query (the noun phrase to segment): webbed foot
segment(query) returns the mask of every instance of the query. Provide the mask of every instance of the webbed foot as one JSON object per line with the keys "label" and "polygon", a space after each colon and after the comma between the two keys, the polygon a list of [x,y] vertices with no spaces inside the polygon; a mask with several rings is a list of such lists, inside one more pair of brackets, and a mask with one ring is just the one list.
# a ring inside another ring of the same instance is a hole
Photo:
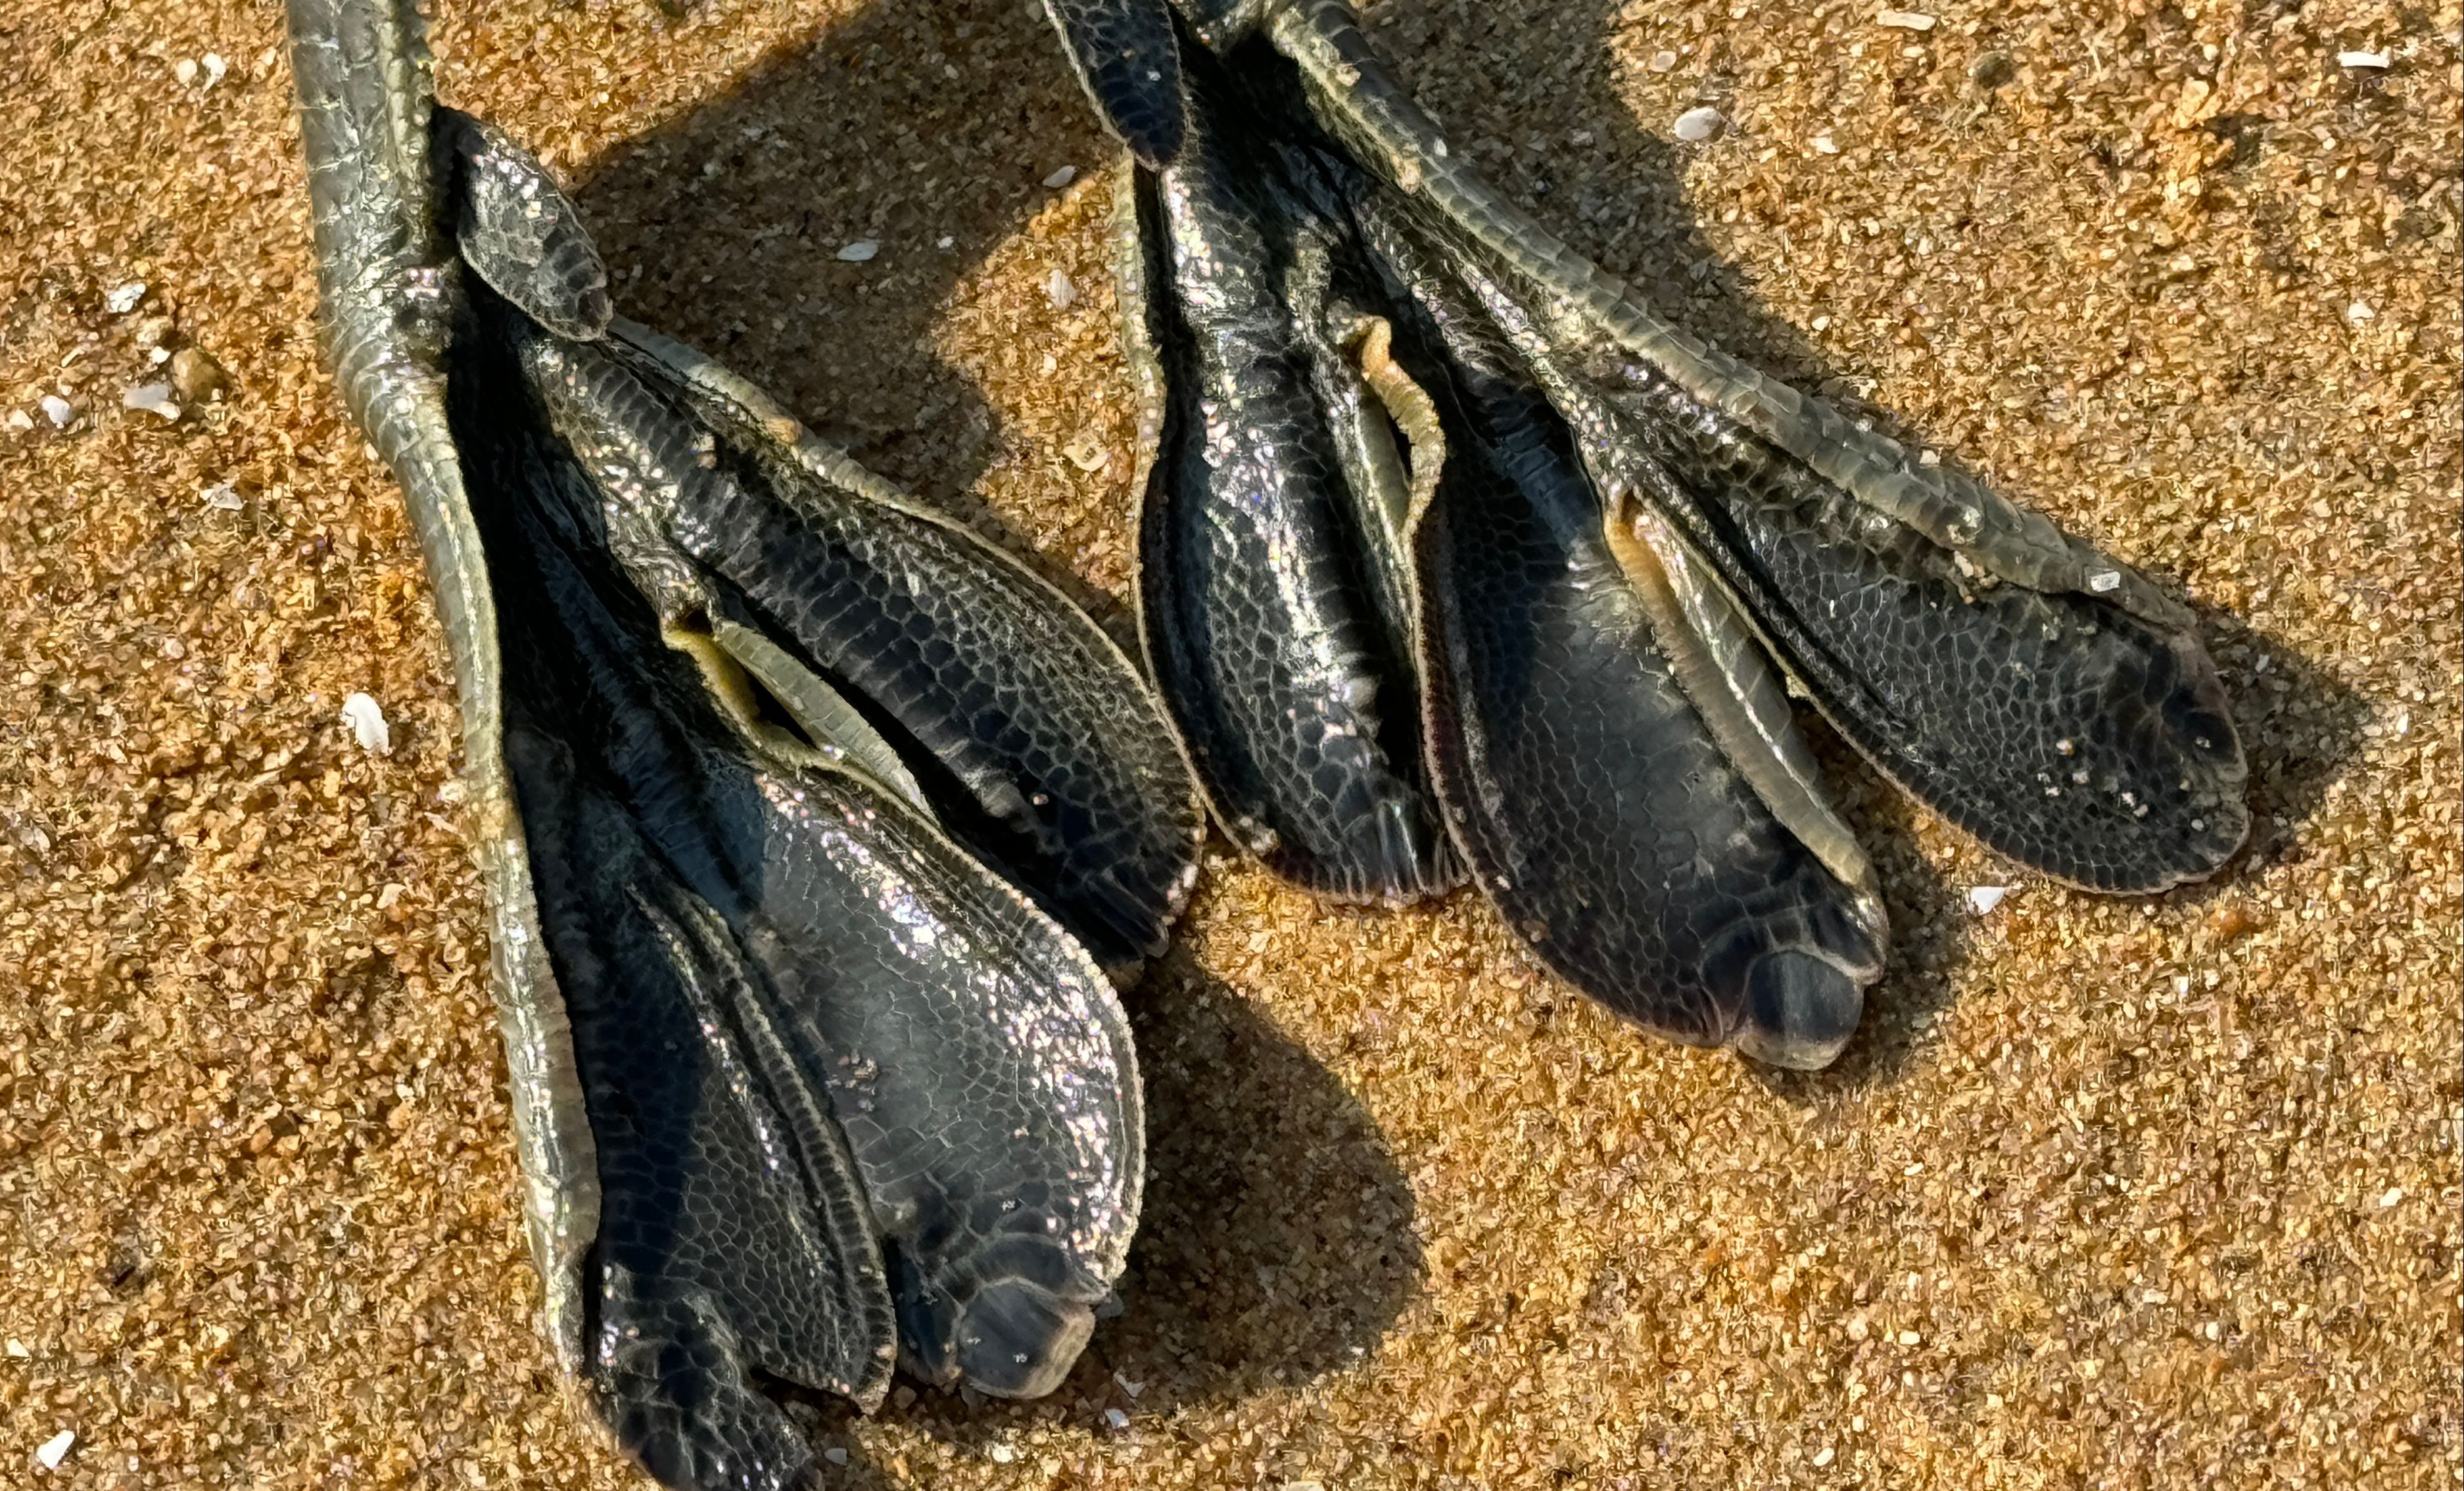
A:
{"label": "webbed foot", "polygon": [[[1389,74],[1337,0],[1180,7],[1181,150],[1135,175],[1129,302],[1133,358],[1160,387],[1161,441],[1146,495],[1142,586],[1150,658],[1221,814],[1238,825],[1307,796],[1323,773],[1277,743],[1334,738],[1386,780],[1435,799],[1456,852],[1518,933],[1569,980],[1658,1031],[1790,1065],[1821,1065],[1841,1048],[1882,960],[1883,917],[1869,864],[1826,798],[1783,696],[1783,672],[1884,774],[1982,842],[2045,873],[2099,891],[2156,890],[2213,872],[2244,839],[2246,770],[2220,684],[2185,609],[2145,578],[1947,467],[1938,467],[1654,319],[1628,292],[1481,182]],[[1375,728],[1327,729],[1331,701],[1375,700]],[[1368,323],[1393,363],[1381,376],[1354,350]],[[1419,739],[1394,725],[1413,690]]]}
{"label": "webbed foot", "polygon": [[775,1489],[803,1480],[812,1454],[759,1383],[767,1374],[875,1404],[897,1359],[938,1383],[1019,1395],[1046,1391],[1069,1369],[1124,1262],[1143,1187],[1143,1108],[1126,1019],[1097,955],[1123,968],[1158,950],[1193,882],[1201,811],[1178,748],[1137,673],[1093,624],[1025,568],[871,477],[721,367],[611,313],[604,271],[574,208],[528,154],[487,124],[431,104],[416,10],[347,0],[296,0],[291,16],[316,210],[328,351],[352,409],[402,480],[426,551],[462,690],[471,819],[495,921],[496,974],[534,1237],[559,1354],[625,1447],[671,1486]]}

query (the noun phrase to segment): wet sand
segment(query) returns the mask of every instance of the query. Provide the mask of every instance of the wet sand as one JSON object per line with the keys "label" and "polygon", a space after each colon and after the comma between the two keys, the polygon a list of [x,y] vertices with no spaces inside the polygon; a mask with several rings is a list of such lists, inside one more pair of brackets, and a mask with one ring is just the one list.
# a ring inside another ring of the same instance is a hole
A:
{"label": "wet sand", "polygon": [[[2312,3],[1934,5],[1931,31],[1879,25],[1872,8],[1656,0],[1387,0],[1373,33],[1492,179],[1687,327],[1941,449],[2188,593],[2233,692],[2254,770],[2255,843],[2214,883],[2159,899],[2097,900],[2011,870],[1833,753],[1843,803],[1877,854],[1894,918],[1893,966],[1837,1070],[1793,1077],[1639,1038],[1532,969],[1474,898],[1399,915],[1327,910],[1216,853],[1179,948],[1133,998],[1150,1087],[1155,1178],[1123,1304],[1059,1393],[1024,1407],[903,1392],[875,1418],[808,1404],[826,1483],[870,1487],[2453,1486],[2464,1464],[2458,1416],[2459,831],[2458,6]],[[458,735],[450,677],[398,491],[354,434],[315,358],[305,192],[275,6],[0,5],[0,1483],[90,1487],[640,1486],[559,1395],[522,1239],[477,891],[449,793]],[[628,313],[720,355],[877,468],[1119,597],[1127,578],[1131,421],[1102,242],[1113,156],[1024,0],[781,4],[442,4],[443,96],[503,123],[577,184]],[[231,385],[171,420],[121,405],[159,347],[209,352]],[[383,705],[391,754],[363,750],[340,714],[353,691]],[[1705,144],[1673,144],[1676,117],[1707,103],[1726,126]]]}

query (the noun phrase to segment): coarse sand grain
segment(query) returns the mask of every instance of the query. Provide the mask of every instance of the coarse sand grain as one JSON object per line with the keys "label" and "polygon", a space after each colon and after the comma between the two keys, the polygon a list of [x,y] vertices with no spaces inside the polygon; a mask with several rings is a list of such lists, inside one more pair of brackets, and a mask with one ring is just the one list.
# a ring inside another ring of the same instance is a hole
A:
{"label": "coarse sand grain", "polygon": [[[2458,7],[2453,0],[1927,1],[1932,26],[1832,0],[1383,0],[1371,31],[1485,172],[1681,323],[1970,466],[2189,594],[2233,695],[2253,761],[2254,845],[2211,885],[2154,900],[2088,898],[2013,871],[1830,753],[1894,910],[1893,967],[1837,1070],[1793,1077],[1639,1038],[1532,969],[1474,897],[1399,915],[1329,910],[1216,855],[1178,947],[1133,998],[1152,1098],[1154,1180],[1122,1306],[1052,1398],[1016,1406],[902,1392],[875,1417],[805,1402],[828,1485],[989,1488],[2453,1487],[2458,1480],[2459,786]],[[565,1400],[535,1324],[476,885],[456,822],[454,696],[401,494],[351,428],[316,358],[306,200],[278,7],[265,0],[0,0],[0,1485],[94,1487],[640,1486]],[[442,95],[501,122],[576,184],[627,312],[723,357],[885,472],[1046,557],[1116,614],[1128,580],[1133,423],[1103,241],[1114,157],[1026,0],[438,0]],[[189,348],[177,419],[123,404]],[[389,754],[363,748],[342,708],[363,691],[384,712]],[[1718,130],[1681,146],[1674,121],[1705,107]]]}

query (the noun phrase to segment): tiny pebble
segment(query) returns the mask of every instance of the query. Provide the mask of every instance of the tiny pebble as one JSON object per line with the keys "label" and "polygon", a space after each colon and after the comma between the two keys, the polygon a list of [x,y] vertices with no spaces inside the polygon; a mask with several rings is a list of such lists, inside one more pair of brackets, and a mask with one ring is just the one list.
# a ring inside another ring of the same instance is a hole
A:
{"label": "tiny pebble", "polygon": [[2385,52],[2358,51],[2339,52],[2337,59],[2340,65],[2348,68],[2385,70],[2391,65],[2391,55]]}
{"label": "tiny pebble", "polygon": [[1115,1432],[1124,1431],[1130,1426],[1131,1421],[1129,1415],[1118,1407],[1105,1409],[1104,1417],[1107,1425]]}
{"label": "tiny pebble", "polygon": [[1826,1446],[1816,1452],[1811,1458],[1811,1463],[1817,1469],[1826,1467],[1837,1458],[1834,1447]]}
{"label": "tiny pebble", "polygon": [[11,409],[5,420],[10,428],[20,431],[32,430],[34,427],[33,419],[24,409]]}
{"label": "tiny pebble", "polygon": [[1889,10],[1880,11],[1877,20],[1881,26],[1908,30],[1922,33],[1930,31],[1936,24],[1935,17],[1927,13]]}
{"label": "tiny pebble", "polygon": [[175,78],[180,85],[185,86],[192,84],[198,75],[198,64],[194,59],[181,58],[175,63],[173,68]]}
{"label": "tiny pebble", "polygon": [[1814,150],[1818,154],[1832,156],[1839,154],[1839,147],[1830,132],[1826,131],[1814,137],[1811,143]]}
{"label": "tiny pebble", "polygon": [[1016,1450],[1005,1444],[994,1444],[989,1451],[989,1457],[994,1462],[1005,1464],[1013,1461],[1016,1458]]}
{"label": "tiny pebble", "polygon": [[150,349],[146,355],[149,365],[159,366],[169,361],[172,355],[168,349],[158,345]]}
{"label": "tiny pebble", "polygon": [[2015,887],[1987,885],[1970,888],[1966,893],[1966,901],[1971,912],[1979,916],[1994,911]]}
{"label": "tiny pebble", "polygon": [[1927,449],[1920,452],[1918,463],[1921,468],[1931,469],[1939,467],[1942,458],[1938,450]]}
{"label": "tiny pebble", "polygon": [[1903,1330],[1897,1335],[1897,1343],[1903,1348],[1913,1348],[1922,1344],[1922,1337],[1919,1332],[1912,1330]]}
{"label": "tiny pebble", "polygon": [[228,372],[216,359],[200,347],[187,346],[169,356],[171,383],[179,395],[192,404],[204,402],[213,395],[227,391],[230,384]]}
{"label": "tiny pebble", "polygon": [[1724,121],[1721,113],[1715,108],[1705,105],[1690,109],[1680,115],[1674,122],[1673,133],[1680,142],[1692,143],[1706,141],[1718,133]]}
{"label": "tiny pebble", "polygon": [[2381,1209],[2390,1209],[2401,1203],[2407,1194],[2400,1188],[2391,1188],[2379,1197],[2378,1203]]}
{"label": "tiny pebble", "polygon": [[11,1336],[5,1344],[8,1356],[18,1359],[30,1359],[33,1353],[23,1341]]}
{"label": "tiny pebble", "polygon": [[145,296],[148,286],[144,280],[132,280],[117,287],[108,292],[105,297],[105,307],[113,315],[124,315],[136,309]]}
{"label": "tiny pebble", "polygon": [[823,1451],[823,1458],[834,1465],[844,1466],[849,1463],[849,1453],[846,1448],[838,1446],[829,1446]]}
{"label": "tiny pebble", "polygon": [[229,64],[226,58],[216,53],[207,53],[201,59],[205,77],[204,88],[209,90],[217,84],[227,76]]}
{"label": "tiny pebble", "polygon": [[380,755],[389,755],[391,751],[389,725],[379,703],[365,692],[354,691],[345,697],[341,717],[350,726],[362,750]]}
{"label": "tiny pebble", "polygon": [[201,494],[202,501],[209,507],[224,511],[240,511],[245,507],[244,499],[239,496],[231,481],[223,481],[206,488]]}
{"label": "tiny pebble", "polygon": [[1076,301],[1078,294],[1073,282],[1065,271],[1055,267],[1048,276],[1044,287],[1050,301],[1058,309],[1066,309]]}
{"label": "tiny pebble", "polygon": [[1650,60],[1649,65],[1650,71],[1657,74],[1665,74],[1675,69],[1680,59],[1677,53],[1671,51],[1663,50],[1655,54]]}
{"label": "tiny pebble", "polygon": [[946,234],[935,240],[935,248],[946,251],[952,249],[955,245],[955,236]]}
{"label": "tiny pebble", "polygon": [[1076,177],[1077,169],[1074,165],[1065,164],[1043,179],[1043,185],[1049,188],[1058,189],[1067,186]]}
{"label": "tiny pebble", "polygon": [[36,1460],[45,1470],[57,1470],[65,1459],[77,1437],[74,1431],[63,1429],[37,1448],[34,1455]]}
{"label": "tiny pebble", "polygon": [[877,240],[868,239],[858,239],[846,244],[837,252],[836,257],[841,261],[854,263],[869,262],[877,255],[880,246]]}
{"label": "tiny pebble", "polygon": [[2372,307],[2365,302],[2356,301],[2347,307],[2345,314],[2347,320],[2357,324],[2376,318],[2376,313]]}
{"label": "tiny pebble", "polygon": [[2090,590],[2098,594],[2111,593],[2122,585],[2122,575],[2113,569],[2091,573],[2087,578]]}
{"label": "tiny pebble", "polygon": [[155,382],[126,389],[122,396],[122,405],[129,409],[154,413],[167,422],[179,420],[183,407],[173,399],[171,384],[166,382]]}

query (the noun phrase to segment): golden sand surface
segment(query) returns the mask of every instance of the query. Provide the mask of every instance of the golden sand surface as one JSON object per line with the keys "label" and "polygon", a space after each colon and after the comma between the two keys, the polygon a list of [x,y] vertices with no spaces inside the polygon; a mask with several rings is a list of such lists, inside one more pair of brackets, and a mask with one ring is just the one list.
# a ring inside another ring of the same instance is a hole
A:
{"label": "golden sand surface", "polygon": [[[1842,760],[1838,790],[1878,855],[1895,922],[1893,966],[1837,1070],[1791,1076],[1639,1038],[1530,968],[1476,898],[1396,915],[1328,910],[1216,853],[1179,948],[1134,997],[1153,1116],[1151,1201],[1117,1316],[1049,1401],[1003,1406],[903,1391],[874,1418],[805,1404],[827,1484],[865,1487],[2452,1487],[2458,1480],[2459,792],[2458,8],[2453,0],[1925,0],[1930,30],[1883,23],[1873,5],[1735,0],[1383,0],[1372,33],[1494,181],[1683,323],[1774,372],[1860,405],[2188,592],[2232,691],[2254,765],[2255,842],[2213,884],[2157,899],[2097,900],[2011,870]],[[456,824],[451,683],[398,490],[364,451],[316,361],[305,188],[275,4],[0,0],[0,1486],[640,1486],[559,1393],[521,1232],[477,889]],[[885,472],[1024,540],[1113,598],[1126,581],[1132,424],[1105,269],[1108,144],[1026,0],[439,0],[443,96],[500,121],[576,183],[628,312],[721,356]],[[122,397],[166,373],[152,349],[209,354],[230,384],[169,420]],[[340,713],[354,691],[383,706],[391,754],[363,750]],[[1707,143],[1674,144],[1676,117],[1708,104],[1724,125]]]}

